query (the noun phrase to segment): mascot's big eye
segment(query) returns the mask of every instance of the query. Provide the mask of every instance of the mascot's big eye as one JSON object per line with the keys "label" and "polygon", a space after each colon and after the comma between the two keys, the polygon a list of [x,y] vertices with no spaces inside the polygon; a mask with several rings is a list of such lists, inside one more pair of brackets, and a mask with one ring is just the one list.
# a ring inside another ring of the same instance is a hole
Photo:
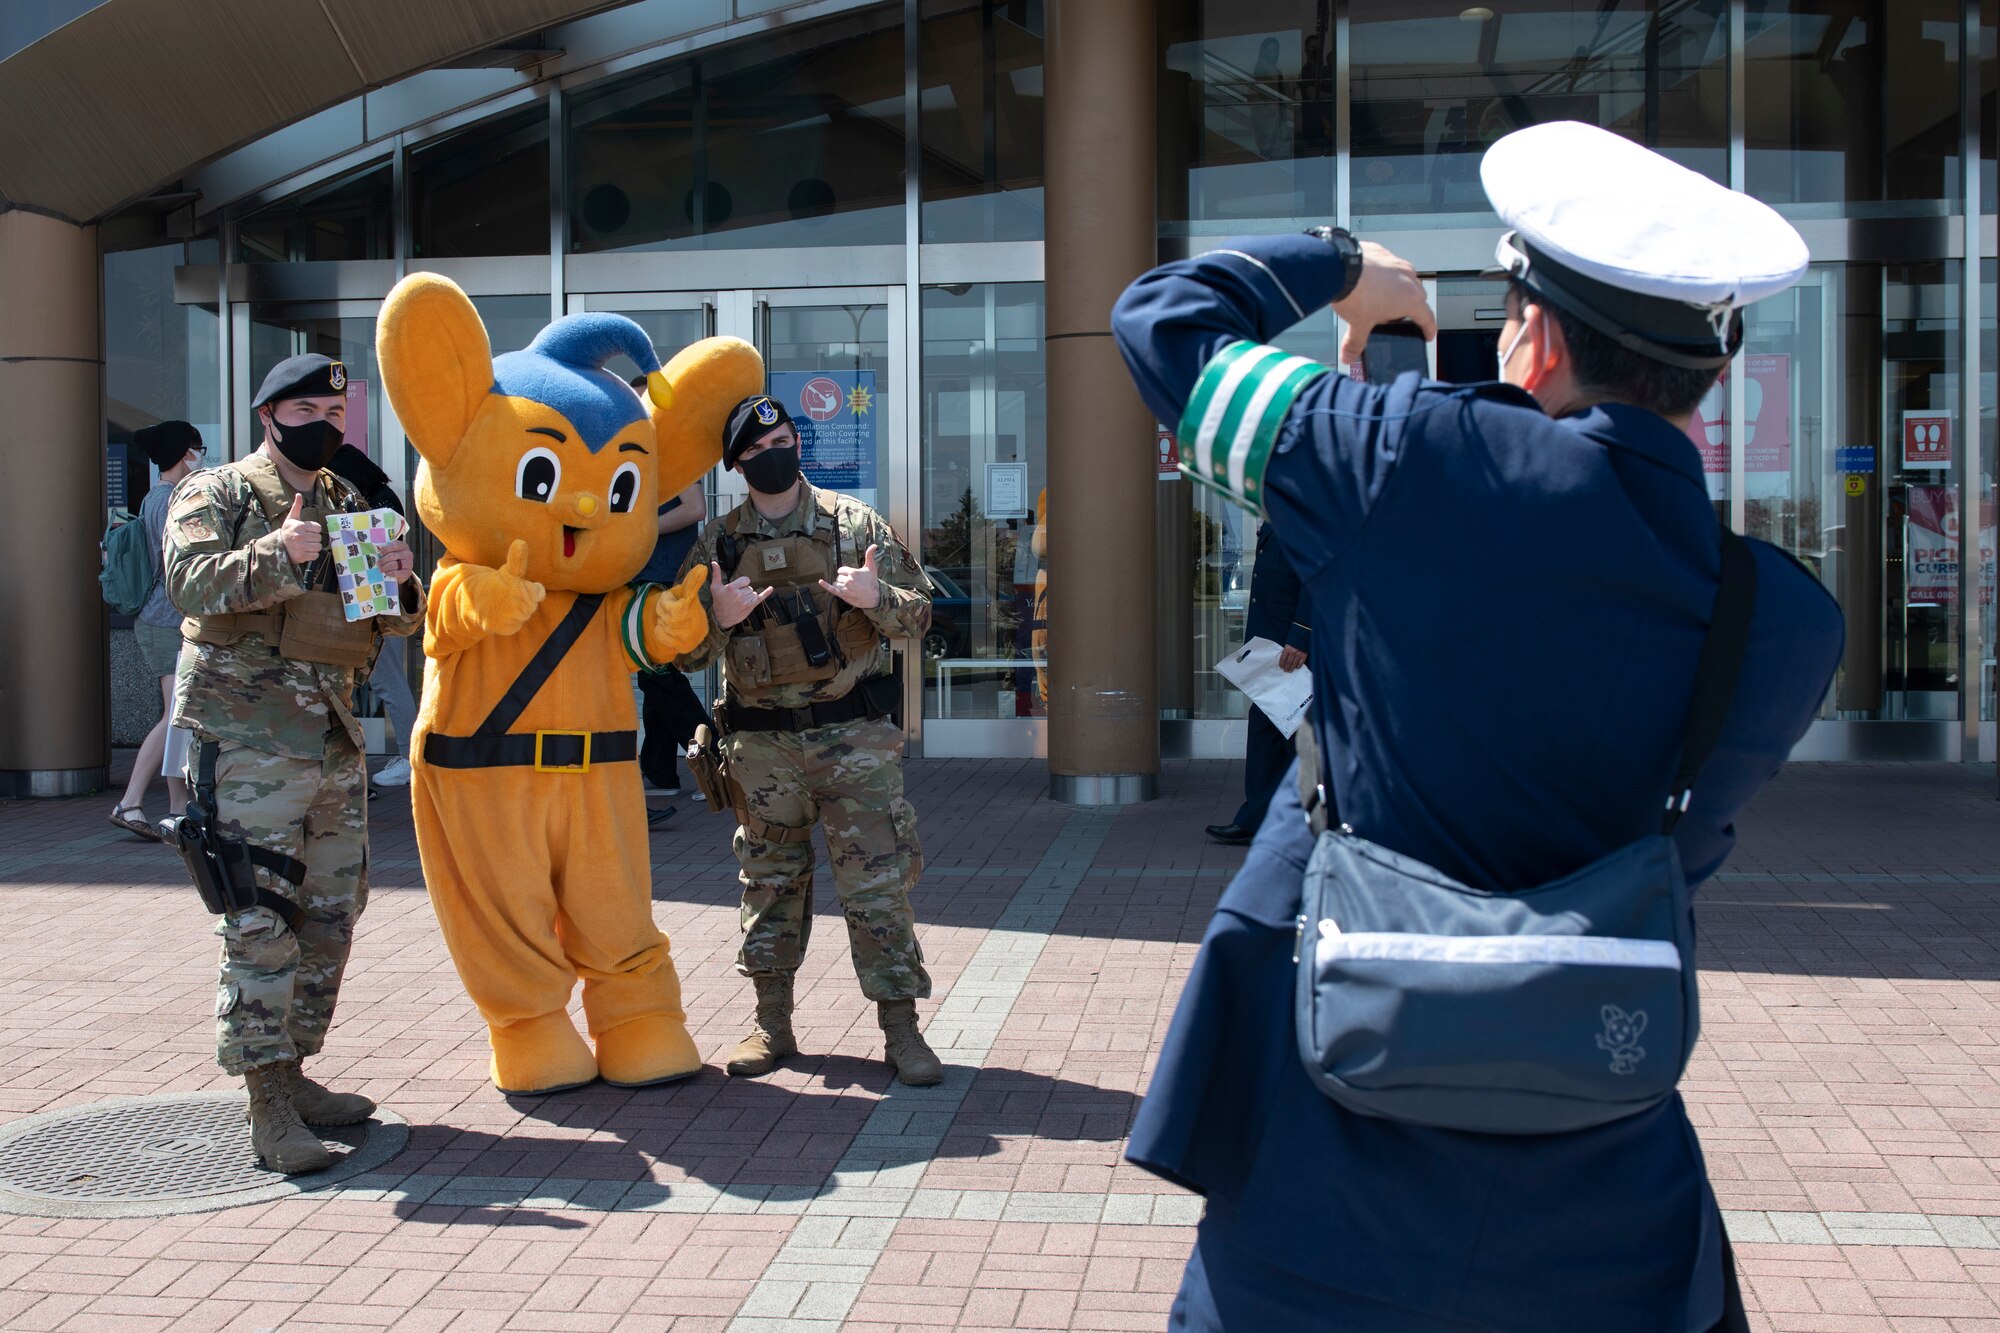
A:
{"label": "mascot's big eye", "polygon": [[534,448],[524,455],[517,466],[516,491],[521,498],[544,503],[552,501],[559,483],[561,470],[560,459],[547,448]]}
{"label": "mascot's big eye", "polygon": [[628,513],[633,507],[639,487],[640,476],[637,464],[628,462],[620,467],[614,474],[609,491],[609,510],[613,513]]}

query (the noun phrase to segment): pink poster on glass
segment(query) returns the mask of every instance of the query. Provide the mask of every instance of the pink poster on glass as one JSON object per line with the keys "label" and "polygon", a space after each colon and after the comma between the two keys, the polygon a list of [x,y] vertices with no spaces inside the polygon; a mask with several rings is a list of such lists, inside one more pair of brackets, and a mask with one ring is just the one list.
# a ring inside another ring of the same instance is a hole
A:
{"label": "pink poster on glass", "polygon": [[[1906,526],[1906,562],[1909,602],[1950,606],[1958,603],[1961,534],[1955,487],[1940,485],[1913,485],[1908,488],[1908,520]],[[1992,606],[1995,593],[1996,514],[1994,501],[1990,496],[1981,502],[1978,574],[1981,606]]]}
{"label": "pink poster on glass", "polygon": [[345,418],[343,442],[352,446],[365,455],[369,454],[368,431],[369,384],[364,380],[350,378],[346,381],[345,394]]}
{"label": "pink poster on glass", "polygon": [[[1747,473],[1789,473],[1791,469],[1790,362],[1789,354],[1747,354],[1740,359],[1748,374],[1745,384],[1745,468]],[[1701,402],[1689,424],[1688,433],[1701,452],[1704,472],[1715,474],[1729,473],[1727,422],[1731,366]]]}

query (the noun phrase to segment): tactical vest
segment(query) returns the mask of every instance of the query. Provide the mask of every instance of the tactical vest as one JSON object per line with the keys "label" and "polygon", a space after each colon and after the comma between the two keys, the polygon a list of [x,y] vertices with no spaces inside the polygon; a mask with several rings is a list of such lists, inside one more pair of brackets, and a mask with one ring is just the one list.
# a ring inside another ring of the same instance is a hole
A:
{"label": "tactical vest", "polygon": [[831,531],[817,530],[813,536],[789,535],[746,542],[739,537],[744,510],[740,507],[723,518],[724,535],[718,544],[718,562],[730,571],[728,578],[747,577],[754,589],[776,588],[776,592],[734,629],[724,656],[730,682],[743,687],[819,682],[835,677],[849,662],[874,650],[880,633],[866,615],[819,586],[819,580],[833,581],[846,554],[860,560],[862,553],[840,550],[837,491],[815,491],[818,511]]}
{"label": "tactical vest", "polygon": [[[331,568],[324,556],[313,568],[315,586],[263,612],[218,614],[184,618],[181,631],[185,640],[201,644],[234,645],[251,633],[258,634],[284,658],[357,670],[367,668],[374,650],[376,627],[371,619],[347,621],[340,595],[324,586],[332,581]],[[278,530],[289,515],[290,501],[273,469],[239,470],[271,530]],[[323,525],[325,512],[308,504],[301,509],[301,520]],[[330,494],[340,485],[331,473],[322,471],[318,478]],[[242,516],[239,512],[235,535],[240,535]]]}

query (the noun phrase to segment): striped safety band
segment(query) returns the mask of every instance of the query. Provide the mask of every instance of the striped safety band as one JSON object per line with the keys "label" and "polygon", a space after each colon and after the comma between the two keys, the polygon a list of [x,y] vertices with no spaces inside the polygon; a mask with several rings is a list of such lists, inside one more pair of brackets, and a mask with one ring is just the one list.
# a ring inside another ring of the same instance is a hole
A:
{"label": "striped safety band", "polygon": [[1324,364],[1265,345],[1239,340],[1220,351],[1203,370],[1176,432],[1180,470],[1190,478],[1218,489],[1260,516],[1264,513],[1263,478],[1283,423],[1297,397],[1312,380],[1330,369]]}
{"label": "striped safety band", "polygon": [[620,623],[622,641],[629,658],[641,670],[656,670],[661,664],[653,662],[645,651],[644,618],[646,604],[651,597],[663,591],[659,584],[643,584],[634,588]]}

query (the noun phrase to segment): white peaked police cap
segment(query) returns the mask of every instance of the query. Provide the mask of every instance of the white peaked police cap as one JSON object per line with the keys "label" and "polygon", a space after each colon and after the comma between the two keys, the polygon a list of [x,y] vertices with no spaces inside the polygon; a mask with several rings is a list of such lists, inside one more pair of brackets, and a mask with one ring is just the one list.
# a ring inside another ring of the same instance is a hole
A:
{"label": "white peaked police cap", "polygon": [[1506,135],[1484,153],[1481,184],[1507,231],[1497,247],[1497,264],[1542,298],[1637,353],[1683,368],[1706,369],[1723,365],[1742,343],[1740,308],[1795,284],[1811,258],[1802,236],[1773,209],[1611,132],[1578,122],[1566,121],[1532,126]]}

